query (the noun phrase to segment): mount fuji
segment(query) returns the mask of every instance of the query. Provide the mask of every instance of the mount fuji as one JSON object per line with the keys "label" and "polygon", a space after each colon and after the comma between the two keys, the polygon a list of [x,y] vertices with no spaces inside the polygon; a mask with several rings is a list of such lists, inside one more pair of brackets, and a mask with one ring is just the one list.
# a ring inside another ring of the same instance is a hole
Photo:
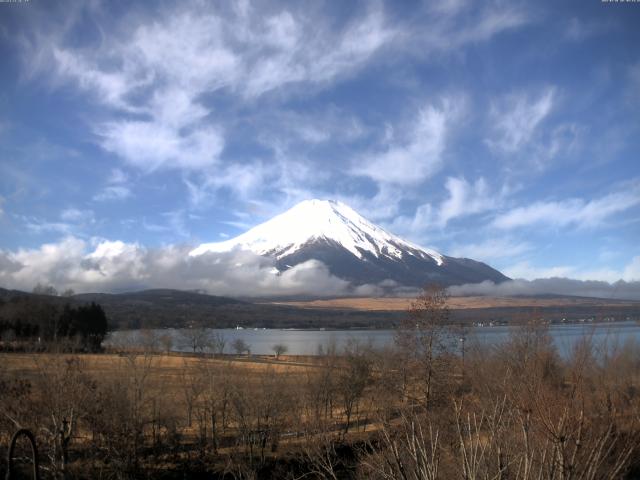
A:
{"label": "mount fuji", "polygon": [[386,282],[390,285],[421,287],[428,283],[438,283],[444,286],[481,282],[487,280],[498,282],[509,280],[505,275],[481,262],[465,258],[453,258],[414,244],[400,238],[371,223],[345,204],[336,201],[315,199],[301,202],[285,212],[232,239],[221,242],[202,244],[190,252],[189,256],[197,256],[212,252],[227,252],[239,249],[251,251],[259,255],[274,257],[277,269],[281,272],[303,262],[313,259],[323,262],[332,274],[356,285]]}

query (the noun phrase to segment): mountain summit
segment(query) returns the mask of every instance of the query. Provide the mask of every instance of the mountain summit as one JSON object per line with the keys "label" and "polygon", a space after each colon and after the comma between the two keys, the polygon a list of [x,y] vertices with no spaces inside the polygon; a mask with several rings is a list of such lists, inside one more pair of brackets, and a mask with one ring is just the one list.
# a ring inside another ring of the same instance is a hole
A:
{"label": "mountain summit", "polygon": [[236,249],[248,250],[260,255],[275,257],[278,270],[282,271],[310,259],[322,261],[333,275],[357,284],[376,283],[391,280],[400,285],[421,286],[429,282],[437,282],[446,285],[473,283],[488,280],[499,282],[509,279],[503,274],[483,263],[472,260],[448,257],[430,249],[418,246],[400,238],[371,223],[345,204],[337,201],[313,199],[301,202],[285,212],[232,239],[222,242],[202,244],[190,252],[190,256],[196,256],[211,252],[227,252]]}

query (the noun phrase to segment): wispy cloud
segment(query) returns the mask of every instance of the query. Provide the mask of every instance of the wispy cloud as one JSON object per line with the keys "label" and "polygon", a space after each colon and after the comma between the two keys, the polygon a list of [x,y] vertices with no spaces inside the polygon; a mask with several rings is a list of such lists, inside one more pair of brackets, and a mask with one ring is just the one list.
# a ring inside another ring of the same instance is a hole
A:
{"label": "wispy cloud", "polygon": [[449,196],[440,206],[437,217],[437,220],[440,226],[445,226],[452,219],[481,213],[495,209],[499,205],[500,199],[500,193],[491,192],[484,178],[481,177],[471,184],[464,178],[449,177],[445,183]]}
{"label": "wispy cloud", "polygon": [[244,88],[244,94],[251,97],[260,95],[289,84],[303,83],[320,84],[326,83],[350,73],[359,68],[378,50],[393,39],[395,32],[387,23],[383,11],[378,7],[374,7],[357,21],[350,24],[337,35],[332,35],[321,26],[313,25],[306,20],[294,17],[290,12],[284,12],[266,19],[262,28],[257,29],[263,33],[257,40],[275,50],[274,54],[263,55],[255,64],[249,66]]}
{"label": "wispy cloud", "polygon": [[95,215],[93,211],[89,209],[79,209],[74,207],[70,207],[61,211],[58,218],[50,219],[39,218],[34,216],[13,215],[27,231],[36,234],[53,233],[65,235],[81,235],[86,228],[96,223]]}
{"label": "wispy cloud", "polygon": [[[179,7],[155,9],[116,20],[99,4],[92,6],[90,16],[106,31],[117,31],[117,35],[106,35],[94,44],[85,44],[73,35],[74,27],[85,18],[82,8],[76,8],[59,29],[49,24],[32,37],[24,36],[25,56],[35,73],[49,72],[52,86],[73,85],[100,108],[90,121],[98,145],[138,170],[148,173],[163,169],[186,170],[187,190],[193,205],[210,199],[218,189],[226,189],[243,198],[249,190],[255,199],[259,196],[255,186],[265,180],[252,170],[259,169],[264,159],[236,158],[230,140],[239,121],[238,112],[249,111],[250,136],[273,150],[282,174],[305,163],[303,158],[282,158],[305,155],[304,149],[323,143],[350,142],[360,138],[367,127],[357,115],[319,109],[306,115],[282,108],[287,99],[310,96],[354,76],[384,56],[386,62],[404,56],[416,46],[423,52],[458,52],[461,46],[487,41],[498,34],[529,22],[527,12],[516,4],[506,7],[491,3],[478,7],[466,2],[451,2],[439,9],[418,8],[413,21],[390,16],[384,3],[372,3],[337,21],[323,8],[273,8],[266,4],[214,8],[199,2],[182,2]],[[397,127],[395,136],[378,148],[368,150],[373,160],[366,169],[348,162],[354,173],[367,176],[380,184],[415,185],[439,172],[452,119],[459,113],[460,102],[449,97],[425,105],[411,121]],[[96,201],[118,200],[131,196],[131,186],[113,182],[94,195]],[[269,179],[287,199],[312,189],[307,186],[287,186],[287,177],[273,181]],[[264,105],[271,115],[262,115]],[[398,133],[408,127],[408,135]]]}
{"label": "wispy cloud", "polygon": [[69,222],[80,223],[91,223],[95,221],[94,211],[86,209],[84,210],[72,207],[62,211],[60,215],[61,220]]}
{"label": "wispy cloud", "polygon": [[125,199],[131,196],[131,192],[129,188],[125,186],[119,185],[112,185],[105,187],[93,197],[94,200],[99,201],[120,200]]}
{"label": "wispy cloud", "polygon": [[129,177],[126,173],[119,169],[114,169],[109,176],[105,186],[97,193],[93,196],[93,200],[98,202],[116,200],[123,200],[132,196]]}
{"label": "wispy cloud", "polygon": [[432,176],[441,169],[443,161],[443,155],[446,145],[448,130],[455,119],[460,115],[461,104],[445,97],[439,106],[433,105],[427,105],[420,109],[415,120],[411,121],[406,135],[402,135],[397,139],[393,133],[382,151],[363,155],[352,167],[351,173],[368,177],[379,183],[385,183],[401,185],[417,185]]}
{"label": "wispy cloud", "polygon": [[632,102],[636,104],[640,104],[640,61],[628,67],[627,76],[627,86],[626,84],[627,96]]}
{"label": "wispy cloud", "polygon": [[492,149],[506,153],[516,152],[533,140],[536,131],[540,124],[552,111],[556,94],[554,89],[550,87],[535,96],[521,92],[508,95],[494,102],[491,107],[490,120],[493,126],[493,134],[485,140]]}
{"label": "wispy cloud", "polygon": [[15,217],[27,231],[35,234],[52,233],[65,234],[67,235],[73,233],[75,225],[69,222],[55,221],[50,221],[34,217],[21,215],[16,215]]}
{"label": "wispy cloud", "polygon": [[587,21],[573,16],[566,24],[564,32],[567,39],[576,42],[580,42],[595,36],[600,35],[614,28],[614,24],[610,21]]}
{"label": "wispy cloud", "polygon": [[566,278],[570,276],[574,273],[574,268],[568,265],[564,265],[545,267],[534,266],[528,261],[521,261],[502,270],[505,275],[515,279],[524,279],[531,280],[541,278],[558,277],[562,277]]}
{"label": "wispy cloud", "polygon": [[468,217],[496,210],[500,206],[507,192],[506,187],[499,191],[492,191],[484,178],[480,177],[473,182],[469,182],[463,177],[448,177],[445,182],[445,188],[448,196],[438,204],[425,203],[416,207],[413,215],[409,216],[405,215],[397,216],[391,224],[391,229],[415,236],[434,228],[443,229],[454,219]]}
{"label": "wispy cloud", "polygon": [[216,164],[219,156],[224,146],[224,138],[220,129],[213,127],[197,129],[187,134],[180,133],[184,129],[189,129],[192,125],[186,124],[175,127],[167,125],[157,121],[141,122],[114,121],[103,125],[96,131],[102,138],[101,145],[106,150],[112,152],[125,159],[132,165],[144,171],[150,172],[162,168],[174,168],[197,169]]}
{"label": "wispy cloud", "polygon": [[534,249],[534,245],[529,242],[513,238],[497,237],[499,238],[491,238],[478,243],[460,244],[454,244],[448,253],[453,256],[458,257],[464,257],[489,262],[497,259],[501,259],[517,257]]}
{"label": "wispy cloud", "polygon": [[527,206],[518,207],[496,216],[492,223],[493,227],[505,230],[536,225],[546,225],[558,227],[576,226],[581,227],[596,227],[614,215],[640,205],[640,186],[636,183],[627,186],[623,191],[615,192],[593,200],[586,200],[578,198],[556,201],[539,201]]}
{"label": "wispy cloud", "polygon": [[40,38],[30,55],[42,58],[41,51],[48,51],[59,78],[73,81],[107,108],[113,119],[93,125],[103,148],[145,172],[165,168],[199,169],[217,164],[226,142],[220,118],[213,107],[200,97],[222,90],[245,100],[250,100],[290,85],[308,85],[320,88],[359,69],[380,49],[393,38],[394,32],[387,24],[383,10],[378,6],[370,8],[356,19],[337,30],[325,22],[313,22],[304,13],[286,10],[273,14],[250,7],[229,12],[221,8],[217,12],[197,2],[181,4],[178,10],[170,9],[143,23],[124,22],[122,36],[117,40],[107,37],[97,49],[85,50],[67,45],[60,34]]}
{"label": "wispy cloud", "polygon": [[500,34],[515,29],[532,21],[532,17],[523,6],[516,3],[506,4],[499,2],[475,2],[464,0],[448,0],[443,2],[430,3],[427,9],[427,19],[420,18],[422,27],[413,40],[421,50],[423,54],[438,51],[454,51],[466,45],[487,41]]}
{"label": "wispy cloud", "polygon": [[350,143],[362,139],[368,132],[368,128],[359,117],[348,111],[334,105],[330,105],[322,108],[316,108],[309,111],[298,111],[281,108],[275,108],[269,111],[263,111],[255,115],[255,121],[260,121],[261,127],[258,138],[259,142],[272,150],[287,149],[298,151],[313,148],[326,143]]}

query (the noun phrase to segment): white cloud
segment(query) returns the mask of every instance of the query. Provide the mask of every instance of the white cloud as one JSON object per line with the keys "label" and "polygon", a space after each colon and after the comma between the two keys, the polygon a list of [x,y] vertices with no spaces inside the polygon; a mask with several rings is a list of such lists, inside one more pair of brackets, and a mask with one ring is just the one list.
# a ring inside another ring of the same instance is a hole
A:
{"label": "white cloud", "polygon": [[108,178],[107,182],[110,184],[122,184],[126,183],[129,179],[129,176],[122,170],[117,168],[112,170]]}
{"label": "white cloud", "polygon": [[[218,164],[225,145],[224,132],[220,125],[224,120],[203,96],[224,89],[227,94],[236,95],[235,100],[250,100],[287,86],[304,85],[320,88],[359,69],[394,36],[380,7],[372,7],[338,29],[327,21],[310,17],[307,11],[282,10],[275,13],[250,7],[230,13],[223,8],[215,9],[198,2],[182,2],[179,7],[165,9],[158,15],[142,22],[124,18],[118,36],[106,36],[97,48],[66,47],[64,31],[38,36],[27,58],[49,58],[60,81],[73,81],[81,89],[93,95],[96,101],[106,107],[111,120],[97,122],[93,125],[102,147],[143,171],[165,168],[200,169]],[[49,68],[45,61],[39,68]]]}
{"label": "white cloud", "polygon": [[440,206],[438,214],[438,223],[444,227],[452,219],[459,217],[472,215],[495,209],[498,205],[499,195],[490,192],[485,179],[481,177],[471,184],[464,178],[449,177],[446,182],[446,186],[449,196]]}
{"label": "white cloud", "polygon": [[402,188],[396,185],[388,184],[381,184],[373,197],[368,197],[357,195],[338,195],[335,199],[341,201],[350,206],[366,218],[372,221],[383,221],[397,217],[399,209],[399,202],[403,197],[403,192]]}
{"label": "white cloud", "polygon": [[592,37],[602,34],[610,30],[615,29],[615,24],[611,21],[599,18],[595,21],[591,22],[574,17],[567,21],[564,33],[568,40],[576,42],[581,42]]}
{"label": "white cloud", "polygon": [[431,226],[435,225],[436,212],[429,202],[418,206],[412,216],[400,215],[395,217],[389,226],[389,230],[395,233],[403,235],[417,243],[420,243],[419,238],[423,236]]}
{"label": "white cloud", "polygon": [[149,122],[138,122],[116,121],[102,125],[98,131],[102,139],[101,144],[104,149],[114,153],[125,159],[132,165],[148,172],[163,168],[200,169],[218,163],[218,157],[224,146],[224,139],[219,129],[215,128],[199,128],[187,134],[180,133],[181,128],[188,128],[188,125],[182,125],[177,128],[157,121]]}
{"label": "white cloud", "polygon": [[[321,262],[311,260],[279,274],[274,274],[273,260],[244,251],[190,257],[188,253],[191,247],[172,246],[150,249],[135,243],[97,239],[88,242],[74,237],[68,237],[57,243],[46,244],[34,249],[20,249],[14,252],[0,250],[0,285],[29,291],[37,282],[54,285],[58,290],[71,288],[78,292],[101,291],[118,291],[145,288],[201,289],[213,294],[243,296],[286,295],[309,294],[335,296],[367,292],[379,292],[379,286],[371,285],[355,289],[347,282],[332,276]],[[552,293],[561,294],[640,299],[640,256],[636,256],[615,275],[607,272],[607,278],[585,278],[592,273],[571,267],[536,268],[527,263],[520,263],[505,272],[512,276],[533,279],[543,276],[572,278],[548,278],[540,280],[516,280],[495,285],[491,282],[450,288],[454,295],[467,294],[507,295]]]}
{"label": "white cloud", "polygon": [[555,90],[549,86],[541,94],[534,96],[523,93],[519,93],[508,95],[493,103],[490,114],[490,121],[492,125],[492,136],[485,140],[492,149],[506,153],[512,153],[517,152],[532,141],[539,126],[550,113],[554,107],[555,95]]}
{"label": "white cloud", "polygon": [[172,211],[164,212],[160,215],[161,219],[158,223],[149,222],[143,218],[142,227],[150,232],[161,233],[170,233],[171,235],[190,239],[191,235],[187,220],[187,213],[183,210],[178,209]]}
{"label": "white cloud", "polygon": [[120,241],[96,240],[91,244],[73,237],[69,237],[58,243],[46,244],[36,249],[21,249],[16,252],[0,251],[0,285],[29,291],[38,282],[54,285],[59,289],[71,288],[77,292],[104,291],[119,291],[138,288],[155,288],[201,289],[213,294],[240,296],[316,294],[323,295],[340,295],[352,292],[349,283],[331,275],[321,262],[311,260],[298,265],[280,274],[274,274],[274,260],[243,251],[220,254],[208,254],[197,257],[188,257],[189,247],[172,246],[156,249],[148,249],[136,243],[127,243]]}
{"label": "white cloud", "polygon": [[[464,45],[488,40],[495,35],[529,21],[520,7],[489,4],[477,8],[465,2],[454,2],[445,9],[416,9],[417,22],[390,18],[381,3],[371,3],[342,19],[329,16],[323,7],[238,4],[231,7],[188,1],[118,18],[98,3],[89,8],[76,7],[60,28],[55,28],[41,16],[42,28],[25,42],[25,69],[35,68],[33,78],[46,71],[54,86],[72,84],[89,96],[101,107],[90,122],[99,145],[143,173],[167,168],[187,170],[189,193],[194,204],[208,200],[216,189],[225,188],[242,197],[259,183],[246,171],[265,159],[233,159],[239,164],[232,167],[229,158],[236,128],[247,126],[256,140],[279,150],[280,174],[304,163],[305,150],[298,145],[312,146],[361,139],[364,129],[360,120],[343,112],[312,112],[306,119],[297,114],[281,115],[283,102],[294,96],[306,97],[335,83],[350,78],[384,55],[393,62],[396,55],[406,56],[415,46],[422,51],[457,51]],[[452,117],[460,103],[445,98],[437,105],[428,105],[419,112],[417,123],[405,138],[397,138],[374,153],[374,166],[360,173],[377,181],[398,185],[415,185],[439,171]],[[81,44],[72,36],[76,23],[91,18],[104,34],[95,43]],[[109,184],[94,196],[95,201],[119,200],[132,196],[131,185],[123,182]],[[314,189],[307,185],[291,184],[288,177],[274,182],[271,174],[268,179],[288,200]],[[242,173],[242,182],[236,182],[232,170]],[[273,112],[272,119],[262,113],[264,109]],[[375,169],[392,166],[385,174]],[[281,160],[292,153],[298,158]],[[295,136],[297,144],[287,139]],[[203,171],[205,179],[197,177]]]}
{"label": "white cloud", "polygon": [[527,261],[523,261],[502,269],[502,272],[510,278],[519,279],[526,279],[531,280],[540,278],[561,277],[567,277],[574,274],[575,270],[572,266],[568,266],[537,267],[532,265]]}
{"label": "white cloud", "polygon": [[630,263],[626,265],[624,269],[622,278],[630,281],[632,280],[636,280],[640,281],[640,255],[634,257]]}
{"label": "white cloud", "polygon": [[506,4],[502,2],[475,2],[463,0],[449,0],[442,2],[429,3],[428,18],[419,24],[423,27],[411,39],[422,54],[427,54],[433,51],[455,51],[468,44],[478,43],[490,40],[495,36],[514,29],[527,23],[531,20],[530,16],[521,6],[514,3]]}
{"label": "white cloud", "polygon": [[614,283],[595,280],[579,280],[567,278],[542,278],[533,280],[514,280],[496,284],[490,281],[473,284],[449,287],[448,292],[454,296],[476,295],[499,296],[532,295],[542,295],[547,294],[592,297],[608,299],[617,299],[640,300],[640,281],[618,281]]}
{"label": "white cloud", "polygon": [[508,191],[506,187],[498,192],[492,192],[483,176],[472,183],[467,181],[464,177],[448,177],[445,183],[445,187],[447,191],[447,197],[437,206],[430,203],[421,204],[416,209],[413,215],[397,215],[391,223],[390,229],[404,234],[416,240],[431,228],[444,229],[452,219],[475,215],[494,210],[499,207]]}
{"label": "white cloud", "polygon": [[95,221],[94,211],[90,210],[81,210],[74,207],[63,210],[60,215],[61,220],[68,222],[79,223],[91,223]]}
{"label": "white cloud", "polygon": [[516,257],[533,249],[533,245],[528,242],[509,238],[502,237],[498,238],[492,238],[478,243],[462,244],[454,244],[448,253],[455,257],[464,257],[482,261],[489,261],[497,259]]}
{"label": "white cloud", "polygon": [[218,193],[222,190],[232,194],[239,201],[246,202],[255,197],[260,197],[264,190],[279,191],[287,174],[282,170],[288,168],[292,170],[296,167],[293,161],[283,166],[277,162],[268,165],[259,161],[255,161],[244,164],[235,164],[223,165],[182,177],[187,188],[190,204],[197,208],[206,207],[214,201]]}
{"label": "white cloud", "polygon": [[608,268],[595,268],[591,267],[583,268],[579,268],[575,266],[567,266],[537,267],[532,265],[527,261],[519,262],[502,270],[508,277],[531,280],[540,278],[561,277],[568,277],[579,280],[586,281],[594,280],[608,282],[612,283],[621,280],[629,282],[640,281],[640,256],[636,256],[631,259],[629,263],[620,269]]}
{"label": "white cloud", "polygon": [[595,227],[600,225],[611,216],[627,210],[640,204],[640,185],[632,184],[622,191],[609,194],[603,197],[587,201],[575,198],[559,201],[537,202],[525,207],[518,207],[497,216],[492,222],[492,226],[501,229],[510,229],[535,225],[547,225],[559,227],[575,226],[580,227]]}
{"label": "white cloud", "polygon": [[107,185],[101,189],[98,193],[93,196],[93,201],[100,201],[123,200],[132,196],[129,177],[126,173],[119,169],[113,169],[107,180]]}
{"label": "white cloud", "polygon": [[20,220],[24,227],[29,231],[36,234],[40,234],[50,232],[65,234],[71,234],[74,229],[75,225],[69,222],[53,221],[49,221],[34,217],[21,215],[15,215],[16,219]]}
{"label": "white cloud", "polygon": [[274,150],[286,150],[292,152],[297,152],[331,142],[332,144],[341,143],[349,143],[361,139],[367,132],[367,128],[360,119],[348,111],[332,105],[318,109],[312,109],[303,112],[277,109],[260,113],[257,117],[262,126],[258,139],[260,143]]}
{"label": "white cloud", "polygon": [[271,55],[265,52],[249,67],[243,88],[245,96],[255,97],[284,86],[298,83],[323,84],[350,73],[359,68],[378,50],[393,39],[395,32],[387,25],[382,10],[374,7],[362,17],[353,22],[337,35],[331,35],[323,29],[322,22],[315,22],[309,18],[294,18],[290,12],[282,12],[265,20],[261,37],[253,38],[275,50]]}
{"label": "white cloud", "polygon": [[44,219],[32,216],[18,215],[13,215],[24,227],[28,231],[35,234],[56,233],[66,235],[79,235],[85,227],[96,222],[94,211],[87,209],[82,210],[77,208],[71,207],[61,211],[58,219],[52,220]]}
{"label": "white cloud", "polygon": [[129,188],[125,186],[119,185],[113,186],[106,186],[92,198],[96,201],[120,200],[124,199],[129,198],[132,194]]}
{"label": "white cloud", "polygon": [[465,42],[478,42],[487,40],[498,34],[508,30],[511,30],[524,24],[529,21],[527,14],[516,6],[506,7],[502,5],[497,6],[499,7],[486,10],[474,27],[470,28],[460,35],[459,43]]}
{"label": "white cloud", "polygon": [[626,88],[626,96],[630,99],[633,104],[640,104],[640,62],[636,62],[636,63],[628,67],[628,72],[627,76],[628,78]]}
{"label": "white cloud", "polygon": [[430,104],[419,110],[416,120],[408,130],[408,134],[402,140],[392,139],[381,152],[377,152],[361,157],[356,164],[352,166],[351,173],[368,177],[381,184],[386,183],[400,185],[415,185],[432,176],[441,169],[443,161],[442,155],[445,149],[448,131],[452,121],[459,115],[461,105],[448,99],[443,99],[441,108]]}

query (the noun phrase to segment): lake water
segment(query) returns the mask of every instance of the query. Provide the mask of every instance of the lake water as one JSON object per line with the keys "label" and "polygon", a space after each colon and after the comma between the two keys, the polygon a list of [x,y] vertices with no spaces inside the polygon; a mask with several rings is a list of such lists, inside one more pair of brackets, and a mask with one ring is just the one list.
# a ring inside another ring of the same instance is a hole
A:
{"label": "lake water", "polygon": [[[317,353],[320,345],[325,346],[335,343],[340,351],[350,340],[370,344],[375,347],[382,347],[393,344],[395,330],[301,330],[279,329],[209,329],[210,332],[222,334],[226,341],[225,353],[233,353],[231,343],[237,339],[242,339],[250,348],[252,354],[262,355],[273,354],[273,345],[278,344],[286,345],[288,354],[299,355],[312,355]],[[561,355],[567,355],[578,341],[586,336],[592,336],[595,344],[620,345],[632,339],[640,344],[640,324],[629,321],[625,322],[567,324],[553,325],[549,326],[549,333]],[[488,326],[484,327],[474,327],[469,330],[466,341],[468,347],[476,342],[487,345],[498,344],[507,340],[513,330],[520,328],[515,326]],[[106,345],[124,343],[138,345],[144,342],[141,331],[117,331],[110,334],[106,341]],[[169,334],[172,338],[172,350],[177,351],[189,351],[190,347],[180,329],[151,330],[156,337]]]}

